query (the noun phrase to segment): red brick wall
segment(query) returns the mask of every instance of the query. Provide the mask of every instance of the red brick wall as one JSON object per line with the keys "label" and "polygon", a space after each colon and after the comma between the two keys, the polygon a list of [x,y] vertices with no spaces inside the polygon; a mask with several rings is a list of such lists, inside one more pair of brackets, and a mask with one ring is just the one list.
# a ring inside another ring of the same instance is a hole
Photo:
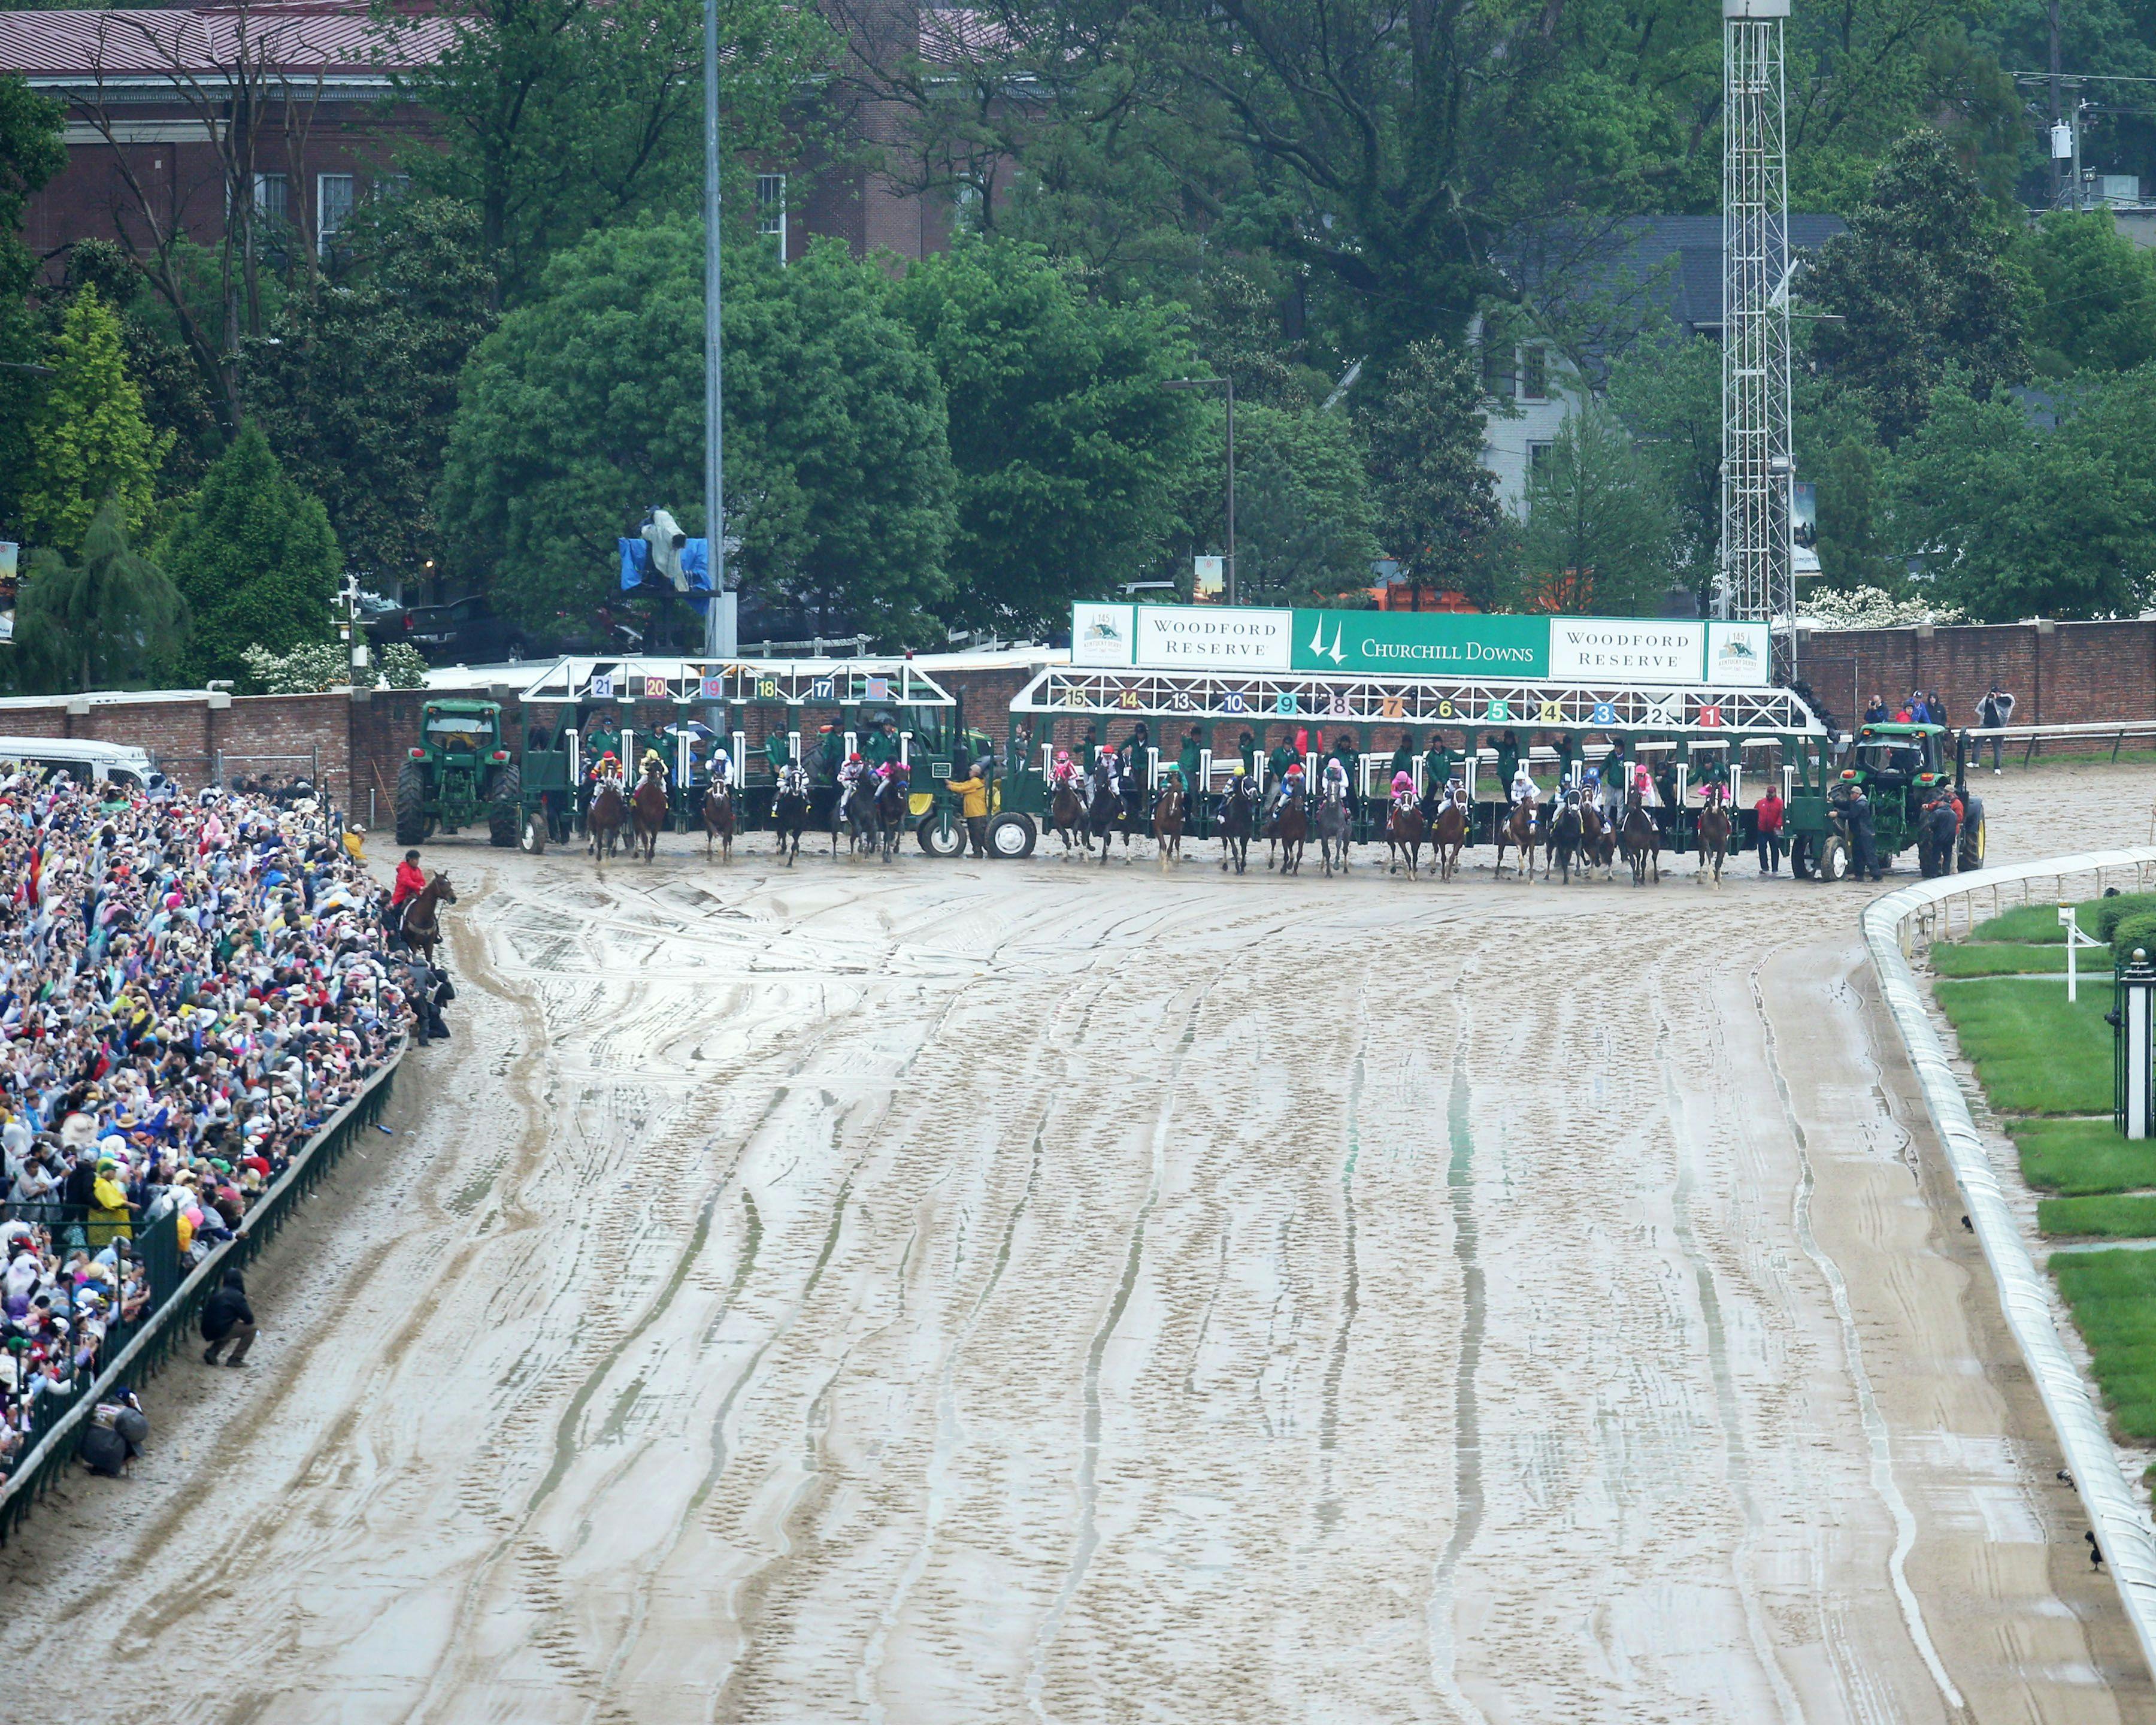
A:
{"label": "red brick wall", "polygon": [[2156,621],[2132,621],[1940,627],[1927,634],[1912,628],[1812,634],[1799,647],[1799,671],[1844,726],[1854,722],[1875,693],[1893,706],[1916,688],[1940,694],[1955,725],[1974,723],[1976,706],[1994,682],[2015,696],[2017,724],[2064,724],[2156,718]]}

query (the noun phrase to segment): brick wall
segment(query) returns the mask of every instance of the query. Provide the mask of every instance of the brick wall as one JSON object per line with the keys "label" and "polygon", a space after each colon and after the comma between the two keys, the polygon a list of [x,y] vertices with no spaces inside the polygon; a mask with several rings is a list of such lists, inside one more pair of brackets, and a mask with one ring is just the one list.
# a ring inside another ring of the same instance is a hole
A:
{"label": "brick wall", "polygon": [[2114,622],[2028,624],[1814,633],[1799,645],[1799,671],[1843,726],[1855,721],[1875,693],[1893,706],[1917,688],[1940,694],[1955,725],[1974,723],[1976,706],[1994,683],[2016,696],[2016,724],[2098,723],[2115,720],[2156,719],[2156,619]]}

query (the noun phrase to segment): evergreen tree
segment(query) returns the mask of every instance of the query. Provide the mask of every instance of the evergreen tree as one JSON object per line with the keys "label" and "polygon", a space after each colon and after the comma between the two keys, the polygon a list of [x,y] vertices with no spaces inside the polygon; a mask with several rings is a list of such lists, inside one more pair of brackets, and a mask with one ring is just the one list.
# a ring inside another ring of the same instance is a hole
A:
{"label": "evergreen tree", "polygon": [[1959,368],[1979,398],[2020,381],[2029,374],[2009,228],[1939,133],[1922,129],[1897,141],[1874,176],[1867,201],[1850,214],[1848,230],[1824,244],[1804,280],[1805,294],[1831,315],[1814,337],[1814,352],[1834,380],[1856,397],[1891,447],[1918,428],[1949,367]]}
{"label": "evergreen tree", "polygon": [[153,432],[144,413],[141,392],[124,367],[120,320],[95,289],[85,288],[69,305],[52,352],[53,374],[30,419],[32,458],[20,513],[30,537],[49,547],[69,550],[81,544],[92,516],[107,498],[116,499],[129,530],[140,529],[152,505],[155,476],[171,440]]}
{"label": "evergreen tree", "polygon": [[187,610],[177,588],[156,562],[132,550],[121,505],[110,499],[95,511],[85,533],[80,559],[72,562],[49,548],[35,553],[18,596],[16,646],[21,662],[14,668],[26,685],[74,691],[123,687],[142,681],[155,666],[171,662],[187,631]]}
{"label": "evergreen tree", "polygon": [[1568,418],[1553,445],[1530,478],[1522,558],[1533,598],[1553,611],[1615,616],[1650,614],[1658,608],[1671,581],[1674,510],[1657,475],[1613,413],[1592,399]]}
{"label": "evergreen tree", "polygon": [[342,567],[337,544],[322,505],[285,475],[259,429],[249,423],[210,470],[201,489],[160,547],[160,561],[172,572],[194,617],[194,634],[182,665],[198,679],[244,675],[243,649],[253,644],[278,654],[331,634],[331,602]]}
{"label": "evergreen tree", "polygon": [[1433,338],[1409,345],[1393,367],[1379,403],[1365,421],[1379,538],[1419,587],[1462,591],[1478,604],[1496,600],[1504,584],[1504,515],[1496,496],[1495,479],[1481,461],[1486,409],[1476,365],[1470,352]]}

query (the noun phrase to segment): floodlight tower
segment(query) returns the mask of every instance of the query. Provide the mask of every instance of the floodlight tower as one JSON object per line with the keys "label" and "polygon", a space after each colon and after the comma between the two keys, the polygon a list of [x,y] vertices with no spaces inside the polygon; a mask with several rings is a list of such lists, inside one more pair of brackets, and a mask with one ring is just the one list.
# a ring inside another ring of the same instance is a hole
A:
{"label": "floodlight tower", "polygon": [[[1715,611],[1726,618],[1768,621],[1795,614],[1790,535],[1791,427],[1784,36],[1790,0],[1723,0],[1724,86],[1722,561]],[[1795,634],[1792,625],[1776,644],[1777,669],[1784,679],[1794,674]]]}

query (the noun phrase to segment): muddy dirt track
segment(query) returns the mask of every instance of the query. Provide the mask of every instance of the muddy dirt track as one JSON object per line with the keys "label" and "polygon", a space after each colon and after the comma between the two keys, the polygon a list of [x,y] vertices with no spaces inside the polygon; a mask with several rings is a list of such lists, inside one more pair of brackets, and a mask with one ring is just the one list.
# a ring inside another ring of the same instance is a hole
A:
{"label": "muddy dirt track", "polygon": [[[1862,889],[1756,883],[1745,860],[1724,888],[1409,884],[1363,865],[1345,882],[1033,863],[770,864],[762,835],[729,870],[673,838],[655,868],[438,846],[458,882],[456,1040],[408,1061],[386,1135],[326,1187],[255,1278],[266,1339],[244,1373],[180,1363],[152,1384],[156,1445],[129,1482],[74,1481],[0,1558],[8,1663],[69,1714],[214,1721],[1711,1721],[2148,1720],[2156,1715],[2107,1582],[2088,1573],[2079,1514],[1870,995],[1854,928]],[[1994,792],[1997,857],[2109,843],[2148,797],[2140,775],[2057,768]]]}

